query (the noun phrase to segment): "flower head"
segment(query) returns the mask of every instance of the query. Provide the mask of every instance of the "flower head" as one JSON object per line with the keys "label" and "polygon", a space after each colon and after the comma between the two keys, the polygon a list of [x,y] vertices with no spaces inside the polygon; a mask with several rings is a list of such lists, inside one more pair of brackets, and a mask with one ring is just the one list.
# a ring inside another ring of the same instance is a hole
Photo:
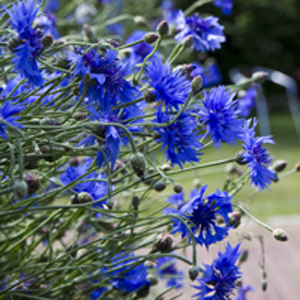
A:
{"label": "flower head", "polygon": [[247,164],[250,169],[250,173],[249,175],[251,179],[251,185],[257,186],[260,191],[265,188],[269,189],[268,188],[267,184],[271,184],[271,180],[276,180],[276,172],[268,168],[272,160],[268,152],[268,148],[263,148],[263,143],[269,143],[274,144],[274,142],[271,138],[271,136],[255,137],[255,128],[257,124],[256,118],[254,119],[252,128],[250,127],[251,121],[250,119],[245,126],[244,131],[243,140],[244,142],[243,147],[245,151],[242,155],[243,161]]}
{"label": "flower head", "polygon": [[193,48],[197,51],[206,52],[204,51],[219,49],[221,48],[221,43],[226,41],[225,37],[223,33],[224,26],[221,26],[218,22],[218,18],[210,16],[205,18],[203,18],[197,13],[192,16],[186,17],[181,10],[178,15],[177,21],[179,33],[174,37],[179,43],[187,36],[192,35],[193,39]]}
{"label": "flower head", "polygon": [[217,257],[211,265],[204,265],[205,269],[202,270],[203,274],[203,277],[197,280],[200,285],[198,286],[192,286],[200,291],[199,293],[194,295],[194,297],[198,297],[197,300],[229,300],[234,293],[234,291],[237,287],[237,282],[241,275],[239,268],[235,264],[240,254],[239,249],[240,243],[233,248],[228,242],[224,253],[219,252]]}
{"label": "flower head", "polygon": [[214,0],[213,4],[216,6],[221,8],[222,13],[224,13],[226,15],[230,15],[232,10],[233,4],[233,0]]}
{"label": "flower head", "polygon": [[[203,146],[198,140],[202,137],[198,134],[197,127],[197,123],[196,119],[187,113],[182,113],[173,124],[163,127],[157,127],[153,129],[158,133],[157,143],[158,142],[162,143],[162,147],[161,150],[165,149],[166,158],[170,161],[172,165],[177,164],[182,168],[182,165],[186,162],[198,162],[199,160],[198,156],[202,155],[200,152]],[[161,105],[156,112],[156,118],[153,122],[162,123],[172,121],[172,118],[168,112],[163,112]]]}
{"label": "flower head", "polygon": [[[204,193],[207,187],[208,186],[203,186],[193,198],[180,209],[179,213],[186,221],[190,227],[193,234],[199,232],[197,237],[195,236],[196,241],[201,245],[203,244],[208,248],[212,244],[222,240],[227,236],[230,228],[228,223],[229,219],[229,213],[232,212],[231,198],[226,191],[222,192],[218,190],[214,193],[204,197]],[[183,223],[176,219],[174,222],[172,233],[181,232],[183,238],[188,235],[190,239],[189,232]],[[222,217],[226,225],[227,226],[218,226],[218,216]]]}
{"label": "flower head", "polygon": [[161,60],[157,59],[152,62],[152,64],[147,66],[146,73],[149,79],[147,81],[154,90],[153,94],[157,95],[156,96],[156,101],[161,101],[165,105],[168,110],[172,110],[174,108],[178,111],[179,105],[184,104],[188,96],[191,91],[190,83],[183,74],[179,71],[172,71],[170,65],[167,61],[164,65]]}
{"label": "flower head", "polygon": [[239,115],[244,118],[249,116],[252,108],[254,107],[255,103],[255,99],[257,95],[257,93],[255,87],[256,86],[251,86],[244,94],[239,100],[238,98],[238,107]]}
{"label": "flower head", "polygon": [[6,103],[5,101],[0,109],[0,134],[3,138],[8,139],[8,137],[5,131],[6,128],[7,130],[7,123],[11,126],[16,127],[21,129],[25,128],[20,124],[15,121],[20,120],[20,116],[13,116],[19,113],[23,110],[23,107],[18,105],[11,105],[7,100]]}
{"label": "flower head", "polygon": [[221,142],[225,142],[230,145],[231,143],[236,145],[236,139],[240,139],[242,134],[244,130],[243,127],[245,121],[238,118],[237,104],[236,101],[233,101],[235,94],[231,94],[229,88],[226,92],[224,86],[220,86],[216,88],[212,88],[208,94],[204,90],[204,100],[202,100],[203,105],[200,109],[199,115],[201,124],[207,128],[207,132],[206,136],[211,135],[211,138],[214,145],[220,146]]}

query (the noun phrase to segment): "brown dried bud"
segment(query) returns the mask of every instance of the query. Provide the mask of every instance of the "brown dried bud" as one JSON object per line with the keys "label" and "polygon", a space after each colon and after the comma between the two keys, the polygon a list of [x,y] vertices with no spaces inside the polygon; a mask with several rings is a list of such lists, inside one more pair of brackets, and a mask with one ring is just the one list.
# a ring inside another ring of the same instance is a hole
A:
{"label": "brown dried bud", "polygon": [[33,195],[39,189],[40,185],[40,179],[38,175],[34,173],[26,173],[25,177],[25,181],[27,185],[28,193],[29,196]]}
{"label": "brown dried bud", "polygon": [[299,172],[300,172],[300,163],[298,163],[300,162],[296,163],[295,168],[296,171]]}
{"label": "brown dried bud", "polygon": [[162,233],[164,234],[160,234],[157,241],[154,246],[153,250],[156,251],[161,251],[162,253],[166,252],[170,252],[172,250],[173,238],[167,233]]}
{"label": "brown dried bud", "polygon": [[51,45],[53,42],[53,36],[51,34],[47,34],[43,36],[42,40],[42,44],[44,48],[46,48],[50,46],[51,46]]}
{"label": "brown dried bud", "polygon": [[173,186],[173,190],[174,192],[179,194],[180,193],[183,191],[183,186],[180,184],[176,184]]}
{"label": "brown dried bud", "polygon": [[151,103],[155,102],[156,98],[155,89],[151,88],[150,88],[144,91],[144,98],[147,103]]}

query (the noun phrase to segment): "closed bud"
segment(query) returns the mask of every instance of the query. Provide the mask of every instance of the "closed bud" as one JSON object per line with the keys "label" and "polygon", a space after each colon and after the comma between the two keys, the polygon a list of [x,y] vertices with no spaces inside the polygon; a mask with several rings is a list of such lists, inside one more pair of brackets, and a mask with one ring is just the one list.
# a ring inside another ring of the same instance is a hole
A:
{"label": "closed bud", "polygon": [[87,85],[91,85],[93,81],[92,76],[91,78],[91,74],[87,73],[86,73],[83,78],[83,82]]}
{"label": "closed bud", "polygon": [[28,193],[29,196],[33,195],[39,189],[40,185],[40,179],[38,175],[34,173],[27,173],[25,176],[25,181],[27,185]]}
{"label": "closed bud", "polygon": [[165,21],[160,22],[157,27],[156,30],[160,36],[164,37],[168,35],[169,31],[169,27],[168,23],[164,20]]}
{"label": "closed bud", "polygon": [[144,26],[148,27],[148,21],[142,16],[135,16],[133,20],[136,24],[140,26]]}
{"label": "closed bud", "polygon": [[236,163],[240,164],[238,165],[243,165],[247,164],[247,160],[246,162],[243,157],[244,151],[240,151],[236,153],[235,158]]}
{"label": "closed bud", "polygon": [[69,165],[73,167],[77,167],[80,163],[80,159],[78,157],[74,156],[75,157],[71,157],[69,160]]}
{"label": "closed bud", "polygon": [[25,180],[16,180],[14,186],[14,191],[15,195],[18,199],[19,200],[23,199],[27,194],[28,192],[27,184],[26,184]]}
{"label": "closed bud", "polygon": [[153,189],[158,192],[159,192],[163,191],[166,187],[166,184],[163,182],[157,182],[153,185]]}
{"label": "closed bud", "polygon": [[197,76],[192,80],[191,84],[191,88],[193,92],[195,92],[199,91],[202,87],[202,77],[203,76],[199,75]]}
{"label": "closed bud", "polygon": [[153,286],[157,285],[158,281],[157,277],[156,277],[151,274],[149,274],[146,278],[147,281],[149,281],[151,286]]}
{"label": "closed bud", "polygon": [[162,253],[166,252],[170,252],[172,249],[173,242],[173,238],[167,233],[160,234],[157,241],[154,246],[154,251],[161,251]]}
{"label": "closed bud", "polygon": [[69,69],[70,62],[67,58],[63,57],[58,57],[54,64],[54,66],[56,66],[63,69]]}
{"label": "closed bud", "polygon": [[135,196],[133,197],[131,202],[135,210],[138,210],[138,208],[140,204],[140,198],[137,196]]}
{"label": "closed bud", "polygon": [[78,202],[81,203],[88,203],[93,201],[93,197],[91,196],[92,195],[86,192],[82,192],[78,194]]}
{"label": "closed bud", "polygon": [[229,225],[235,227],[233,228],[237,228],[240,225],[241,221],[242,213],[241,211],[232,211],[234,212],[230,213],[229,222],[228,220]]}
{"label": "closed bud", "polygon": [[[53,118],[46,117],[40,120],[40,125],[45,126],[59,126],[61,125],[57,120]],[[52,129],[48,129],[46,130],[50,130]]]}
{"label": "closed bud", "polygon": [[300,163],[296,163],[295,168],[296,171],[299,172],[300,172]]}
{"label": "closed bud", "polygon": [[193,181],[193,185],[196,189],[200,189],[201,187],[201,182],[199,178],[195,178]]}
{"label": "closed bud", "polygon": [[51,34],[47,34],[45,35],[44,35],[41,41],[42,41],[42,44],[44,48],[46,48],[50,46],[51,46],[51,45],[53,42],[53,36]]}
{"label": "closed bud", "polygon": [[199,274],[199,267],[195,266],[191,266],[188,271],[189,277],[193,282],[198,276]]}
{"label": "closed bud", "polygon": [[91,25],[85,24],[83,26],[83,30],[84,36],[85,36],[87,41],[91,43],[96,43],[98,40],[95,34],[95,33],[90,26]]}
{"label": "closed bud", "polygon": [[184,48],[188,48],[192,47],[194,40],[193,36],[191,35],[189,35],[185,37],[181,42],[181,43]]}
{"label": "closed bud", "polygon": [[273,237],[277,240],[283,242],[288,241],[288,237],[286,233],[286,232],[281,229],[277,228],[278,229],[273,230]]}
{"label": "closed bud", "polygon": [[144,155],[138,152],[138,153],[132,155],[130,159],[131,166],[136,175],[142,179],[144,179],[145,170],[146,168],[146,164],[145,160]]}
{"label": "closed bud", "polygon": [[244,250],[242,250],[242,251],[239,258],[239,262],[238,264],[240,265],[245,262],[247,261],[248,257],[248,250],[246,249]]}
{"label": "closed bud", "polygon": [[13,36],[13,37],[9,39],[8,43],[7,47],[8,45],[9,50],[13,52],[17,50],[13,50],[17,47],[21,45],[25,42],[25,40],[20,38],[19,36]]}
{"label": "closed bud", "polygon": [[165,164],[166,165],[161,166],[161,170],[164,172],[166,172],[172,170],[172,166]]}
{"label": "closed bud", "polygon": [[157,33],[153,32],[149,32],[145,34],[143,40],[144,38],[144,42],[148,44],[152,44],[153,43],[158,39],[159,35]]}
{"label": "closed bud", "polygon": [[183,191],[183,186],[180,184],[176,184],[173,186],[173,190],[174,192],[179,194],[180,193]]}
{"label": "closed bud", "polygon": [[261,286],[262,287],[262,291],[264,291],[264,293],[267,289],[268,284],[266,279],[263,279]]}
{"label": "closed bud", "polygon": [[264,83],[268,76],[268,73],[264,72],[256,72],[252,74],[252,78],[255,82],[260,84]]}
{"label": "closed bud", "polygon": [[74,119],[78,121],[85,119],[87,117],[87,113],[81,112],[76,112],[73,116]]}
{"label": "closed bud", "polygon": [[182,64],[184,65],[179,65],[174,68],[174,72],[179,72],[179,70],[182,74],[190,76],[190,74],[196,67],[195,65],[189,64]]}
{"label": "closed bud", "polygon": [[288,163],[284,160],[278,160],[274,162],[272,166],[272,169],[277,172],[281,172],[282,171],[286,168],[287,164]]}
{"label": "closed bud", "polygon": [[151,88],[150,88],[144,91],[144,98],[147,103],[151,103],[155,102],[156,98],[155,89]]}

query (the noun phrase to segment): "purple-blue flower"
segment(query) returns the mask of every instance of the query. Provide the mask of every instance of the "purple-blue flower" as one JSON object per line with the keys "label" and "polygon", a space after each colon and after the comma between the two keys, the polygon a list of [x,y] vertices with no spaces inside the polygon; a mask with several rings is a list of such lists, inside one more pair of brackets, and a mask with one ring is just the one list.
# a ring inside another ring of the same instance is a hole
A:
{"label": "purple-blue flower", "polygon": [[200,291],[196,294],[192,297],[197,297],[196,300],[229,300],[238,286],[238,281],[241,276],[241,272],[235,264],[240,254],[239,248],[240,244],[238,244],[233,248],[228,242],[224,253],[218,251],[218,256],[211,265],[204,264],[205,269],[202,270],[204,276],[196,280],[201,285],[197,286],[194,285],[192,286]]}
{"label": "purple-blue flower", "polygon": [[[24,128],[24,126],[16,122],[20,119],[20,116],[14,116],[19,113],[25,108],[21,106],[16,104],[14,105],[10,104],[9,101],[7,101],[3,103],[1,108],[0,109],[0,134],[3,138],[8,139],[8,137],[5,131],[6,130],[8,126],[7,127],[6,123],[13,127],[16,127],[22,129]],[[4,121],[6,122],[4,124],[3,120]]]}
{"label": "purple-blue flower", "polygon": [[[90,194],[95,201],[103,197],[107,194],[107,182],[103,181],[92,181],[95,179],[104,180],[105,176],[102,173],[96,174],[96,172],[92,172],[89,174],[85,175],[88,171],[91,162],[90,160],[82,164],[78,164],[78,166],[70,166],[66,168],[65,172],[61,174],[59,178],[64,185],[67,185],[74,181],[78,181],[80,183],[75,184],[71,189],[77,193],[86,192]],[[92,206],[97,207],[103,208],[105,201],[97,203]],[[80,179],[78,178],[84,176]]]}
{"label": "purple-blue flower", "polygon": [[174,5],[172,0],[163,0],[161,7],[163,15],[163,19],[167,21],[168,23],[172,25],[176,20],[178,16],[179,10],[178,11]]}
{"label": "purple-blue flower", "polygon": [[202,101],[203,106],[200,109],[199,115],[201,124],[205,127],[207,131],[206,136],[211,135],[211,139],[214,145],[218,147],[220,146],[222,142],[226,142],[228,145],[232,144],[236,145],[236,140],[241,138],[241,136],[244,131],[243,126],[245,123],[244,119],[238,119],[237,102],[233,100],[235,93],[231,93],[230,88],[226,91],[224,86],[219,86],[219,87],[211,89],[209,93],[204,92],[204,98]]}
{"label": "purple-blue flower", "polygon": [[270,136],[255,137],[255,128],[257,124],[257,120],[254,118],[252,128],[251,125],[251,120],[248,121],[244,128],[244,133],[242,139],[244,143],[242,145],[245,151],[242,155],[243,162],[246,163],[250,170],[251,185],[257,187],[260,191],[265,188],[269,189],[268,186],[272,180],[276,180],[276,172],[268,168],[272,160],[268,152],[268,148],[263,148],[263,144],[268,143],[274,144],[274,142]]}
{"label": "purple-blue flower", "polygon": [[180,32],[174,38],[179,42],[183,41],[184,38],[192,34],[193,40],[193,48],[197,51],[205,52],[210,50],[221,49],[221,43],[226,41],[225,37],[223,33],[224,26],[222,26],[218,23],[219,19],[215,17],[211,16],[203,18],[197,13],[192,16],[185,17],[184,12],[180,11],[176,20],[177,24],[177,29]]}
{"label": "purple-blue flower", "polygon": [[13,4],[11,9],[6,11],[10,18],[10,23],[17,32],[18,34],[18,43],[20,44],[12,49],[14,56],[11,62],[15,64],[15,70],[17,70],[21,76],[27,79],[30,86],[35,86],[42,87],[43,83],[42,77],[37,64],[37,58],[40,54],[43,48],[41,39],[42,39],[43,34],[40,29],[32,28],[31,25],[37,14],[39,9],[39,7],[35,1],[28,0],[24,2],[18,0],[17,4]]}
{"label": "purple-blue flower", "polygon": [[197,127],[197,122],[196,118],[187,113],[183,113],[178,117],[176,121],[172,122],[173,118],[167,111],[162,111],[161,105],[157,110],[156,114],[156,118],[153,122],[162,124],[166,122],[171,122],[173,123],[165,127],[153,127],[154,131],[158,134],[157,142],[162,143],[161,151],[164,150],[167,160],[170,161],[172,166],[175,164],[179,165],[182,169],[184,162],[200,162],[198,157],[202,155],[200,152],[203,146],[199,140],[201,137],[198,132]]}
{"label": "purple-blue flower", "polygon": [[57,26],[56,22],[56,18],[54,14],[53,13],[49,11],[50,12],[46,12],[42,15],[38,16],[35,20],[36,23],[39,28],[43,29],[44,33],[45,34],[49,34],[53,36],[56,40],[59,36],[56,27]]}
{"label": "purple-blue flower", "polygon": [[[201,245],[205,245],[207,249],[212,244],[222,240],[227,236],[230,229],[228,222],[229,220],[229,213],[232,212],[231,198],[226,191],[222,192],[218,190],[214,193],[204,197],[204,193],[207,187],[208,186],[203,186],[193,198],[180,209],[179,213],[185,220],[190,227],[192,232],[193,233],[197,242]],[[172,233],[182,232],[182,238],[189,236],[189,240],[191,241],[191,237],[185,225],[177,219],[174,219],[174,223]],[[225,226],[218,226],[218,217],[222,217],[225,223]],[[198,236],[195,235],[198,231]]]}
{"label": "purple-blue flower", "polygon": [[159,258],[156,261],[157,265],[155,267],[156,271],[157,269],[157,274],[160,278],[165,279],[167,280],[166,285],[166,286],[170,287],[174,287],[178,289],[184,286],[183,285],[182,281],[184,278],[184,273],[176,268],[176,261],[174,258],[167,256]]}
{"label": "purple-blue flower", "polygon": [[239,287],[238,292],[236,299],[237,300],[246,300],[246,293],[248,293],[250,291],[255,291],[255,290],[252,286],[246,285],[248,286],[243,286],[243,285]]}
{"label": "purple-blue flower", "polygon": [[163,63],[159,58],[146,67],[146,74],[148,78],[147,82],[154,90],[153,94],[156,96],[156,102],[160,101],[166,106],[167,110],[172,110],[173,107],[178,111],[179,105],[184,104],[188,96],[191,91],[190,82],[179,70],[175,71],[172,71],[171,66],[168,62]]}
{"label": "purple-blue flower", "polygon": [[216,6],[221,8],[222,13],[224,13],[226,15],[230,15],[232,11],[233,4],[233,0],[214,0],[213,4]]}
{"label": "purple-blue flower", "polygon": [[241,98],[238,99],[238,106],[239,114],[240,116],[245,118],[249,116],[252,108],[254,107],[257,94],[255,87],[256,86],[251,86],[244,94]]}

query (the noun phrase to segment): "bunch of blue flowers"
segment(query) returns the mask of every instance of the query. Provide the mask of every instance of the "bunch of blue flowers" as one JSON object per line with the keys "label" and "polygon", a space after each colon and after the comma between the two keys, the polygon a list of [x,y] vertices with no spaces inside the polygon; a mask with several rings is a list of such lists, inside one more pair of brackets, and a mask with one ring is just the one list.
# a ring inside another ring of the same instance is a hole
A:
{"label": "bunch of blue flowers", "polygon": [[[163,1],[159,8],[151,1],[141,0],[142,4],[149,8],[149,15],[133,15],[135,8],[132,1],[89,1],[84,3],[56,1],[18,0],[1,8],[0,75],[0,229],[0,299],[159,299],[172,290],[176,293],[190,281],[194,281],[195,297],[200,300],[244,299],[251,287],[241,287],[242,240],[230,238],[230,233],[238,228],[242,217],[247,216],[256,220],[237,197],[238,192],[249,183],[256,191],[269,190],[272,183],[278,181],[278,175],[285,167],[285,161],[273,163],[265,144],[274,142],[271,136],[256,136],[257,119],[246,119],[256,94],[253,87],[265,77],[261,72],[234,86],[220,85],[222,77],[216,63],[209,59],[179,63],[181,55],[189,56],[196,52],[208,54],[219,49],[226,40],[220,18],[197,13],[197,9],[207,1],[197,1],[185,11],[176,8],[176,1]],[[235,162],[224,186],[211,187],[196,184],[187,201],[184,196],[185,190],[175,175]],[[236,148],[230,158],[203,163],[202,158],[213,147],[220,149],[225,143]],[[204,246],[209,251],[212,244],[219,244],[222,249],[212,263],[201,266],[196,249]],[[153,194],[165,190],[169,185],[175,193],[156,207]],[[210,1],[228,15],[232,12],[233,1]],[[258,221],[280,241],[287,241],[286,233]],[[192,249],[192,259],[183,254],[187,247]],[[238,91],[245,91],[242,98],[237,97]],[[292,171],[300,171],[299,164]],[[161,281],[167,286],[163,291]]]}

